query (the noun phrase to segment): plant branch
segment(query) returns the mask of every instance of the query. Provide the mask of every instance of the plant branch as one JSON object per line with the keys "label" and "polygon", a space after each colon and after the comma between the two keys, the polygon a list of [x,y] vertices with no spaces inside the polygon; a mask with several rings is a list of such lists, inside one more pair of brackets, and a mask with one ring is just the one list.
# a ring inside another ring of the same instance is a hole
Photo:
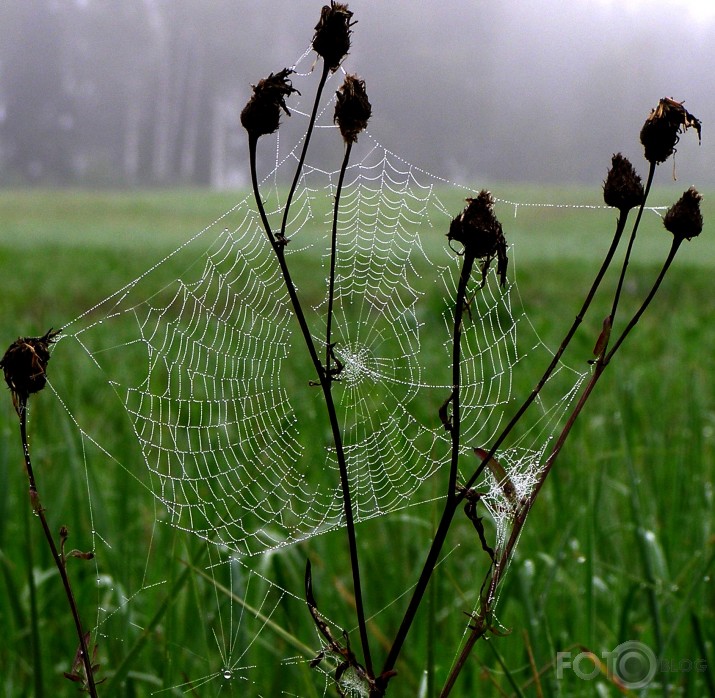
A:
{"label": "plant branch", "polygon": [[552,374],[569,344],[583,320],[592,301],[612,260],[625,228],[628,216],[628,210],[620,212],[611,244],[602,264],[589,290],[582,306],[545,371],[532,391],[499,435],[494,443],[473,474],[465,484],[464,489],[458,494],[460,501],[482,474],[487,464],[539,394]]}
{"label": "plant branch", "polygon": [[650,291],[608,354],[601,354],[595,363],[593,374],[557,439],[534,488],[527,499],[520,507],[515,517],[510,536],[498,560],[494,565],[487,592],[482,600],[480,609],[473,620],[472,631],[450,672],[439,698],[447,698],[472,649],[478,640],[488,632],[492,605],[498,587],[509,565],[515,547],[530,510],[533,505],[569,435],[572,428],[611,359],[629,333],[635,326],[649,305],[660,286],[682,242],[682,238],[674,237],[669,253]]}
{"label": "plant branch", "polygon": [[460,437],[461,336],[464,311],[466,305],[467,287],[475,259],[474,255],[465,252],[456,297],[454,315],[452,371],[452,392],[446,403],[451,405],[451,416],[448,427],[451,435],[451,458],[447,493],[444,510],[415,588],[383,667],[381,677],[387,677],[379,687],[378,697],[384,694],[387,684],[424,596],[460,500],[456,495],[456,482],[458,471],[458,464]]}
{"label": "plant branch", "polygon": [[340,198],[347,168],[352,148],[352,141],[347,141],[346,146],[345,153],[340,172],[337,186],[334,205],[332,231],[330,268],[328,298],[328,307],[326,327],[326,351],[325,370],[328,376],[331,377],[332,343],[332,324],[334,300],[335,273],[337,252],[337,229]]}
{"label": "plant branch", "polygon": [[25,397],[21,397],[19,401],[18,410],[20,421],[20,431],[24,458],[29,484],[29,494],[33,511],[39,518],[54,561],[60,575],[78,636],[82,661],[85,671],[88,691],[92,697],[96,698],[97,694],[92,665],[92,659],[89,653],[77,606],[69,578],[67,574],[64,555],[59,552],[55,543],[39,498],[30,455],[27,434],[27,402]]}
{"label": "plant branch", "polygon": [[[643,200],[639,208],[638,212],[629,241],[620,274],[619,279],[613,301],[612,308],[610,315],[610,323],[613,324],[621,294],[624,281],[632,250],[645,205],[652,183],[654,176],[656,164],[653,161],[650,166]],[[605,349],[607,345],[607,340],[603,348]]]}
{"label": "plant branch", "polygon": [[[287,290],[307,348],[316,371],[323,394],[334,441],[336,457],[338,463],[344,507],[345,522],[348,539],[358,624],[365,665],[368,674],[372,677],[372,666],[360,575],[352,500],[341,431],[331,389],[331,378],[320,360],[288,267],[285,258],[285,235],[278,238],[272,231],[263,205],[258,186],[256,167],[256,159],[257,137],[251,133],[249,137],[249,153],[251,176],[254,195],[264,229],[276,255]],[[306,144],[310,136],[310,131],[306,136]]]}
{"label": "plant branch", "polygon": [[284,238],[286,230],[290,206],[299,181],[308,148],[313,131],[323,89],[325,85],[330,69],[327,63],[323,60],[323,68],[314,103],[304,141],[301,153],[289,193],[286,202],[283,215],[279,237]]}

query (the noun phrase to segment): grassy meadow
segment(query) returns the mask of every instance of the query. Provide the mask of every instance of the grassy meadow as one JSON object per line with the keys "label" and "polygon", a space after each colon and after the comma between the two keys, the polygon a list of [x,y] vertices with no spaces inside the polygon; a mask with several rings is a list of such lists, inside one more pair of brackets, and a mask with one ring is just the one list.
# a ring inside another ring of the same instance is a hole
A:
{"label": "grassy meadow", "polygon": [[[715,246],[712,237],[715,203],[704,197],[705,231],[682,248],[655,301],[602,379],[573,432],[531,514],[503,589],[494,624],[499,636],[478,645],[455,690],[454,696],[545,696],[640,695],[614,685],[608,667],[608,654],[623,642],[639,642],[651,649],[659,663],[650,695],[715,696],[715,507],[712,483],[715,476]],[[353,632],[354,608],[344,531],[336,531],[250,560],[250,565],[224,564],[230,553],[170,526],[148,487],[149,479],[128,422],[99,373],[81,359],[62,355],[60,343],[47,370],[57,396],[49,389],[31,399],[30,444],[41,498],[52,528],[69,525],[69,547],[96,551],[95,561],[70,560],[68,566],[85,625],[97,629],[100,695],[124,698],[144,696],[319,696],[336,694],[309,665],[320,643],[302,598],[305,561],[310,556],[319,608],[331,619]],[[7,346],[19,335],[38,335],[71,320],[135,278],[236,204],[237,194],[186,191],[120,192],[0,191],[0,336]],[[60,582],[29,504],[16,415],[7,392],[0,411],[0,695],[73,696],[78,688],[61,676],[71,669],[77,643]],[[518,281],[518,299],[542,341],[554,350],[575,315],[610,242],[615,216],[610,210],[529,206],[527,202],[600,205],[599,190],[493,187],[507,240],[515,245],[509,272]],[[487,567],[470,521],[458,516],[440,565],[387,695],[434,697],[451,664]],[[430,542],[440,507],[424,505],[362,523],[357,530],[375,663],[381,664]],[[635,309],[654,278],[671,242],[654,212],[647,212],[624,292],[622,316]],[[598,298],[564,361],[584,369],[609,306]],[[299,288],[315,294],[314,258],[294,263]],[[61,403],[66,398],[85,407],[85,437]],[[597,656],[580,664],[590,681],[558,662],[559,651],[573,663],[581,651]],[[670,206],[682,189],[656,190],[649,203]],[[464,193],[448,191],[442,199],[456,215]],[[532,377],[515,380],[514,395],[527,395]],[[170,280],[178,271],[170,259],[160,272]],[[438,476],[432,480],[437,498],[442,482]]]}

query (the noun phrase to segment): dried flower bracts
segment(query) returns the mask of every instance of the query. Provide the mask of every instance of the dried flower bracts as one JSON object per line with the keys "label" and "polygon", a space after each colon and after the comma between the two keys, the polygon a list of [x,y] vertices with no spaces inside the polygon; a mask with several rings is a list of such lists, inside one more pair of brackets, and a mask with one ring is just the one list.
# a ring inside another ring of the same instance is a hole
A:
{"label": "dried flower bracts", "polygon": [[336,102],[334,120],[337,124],[346,143],[355,143],[360,132],[365,129],[371,114],[371,105],[368,99],[364,81],[356,76],[348,74],[340,88],[336,93]]}
{"label": "dried flower bracts", "polygon": [[292,85],[288,77],[293,71],[287,68],[275,74],[271,73],[268,77],[259,81],[257,85],[253,85],[253,94],[240,115],[241,123],[251,136],[257,138],[274,132],[279,128],[281,111],[290,116],[285,100],[294,92],[299,92]]}
{"label": "dried flower bracts", "polygon": [[500,222],[496,218],[493,211],[494,200],[490,192],[483,189],[476,198],[468,198],[466,207],[451,223],[447,236],[449,241],[457,241],[463,245],[465,254],[481,260],[480,268],[482,275],[482,283],[484,283],[488,269],[493,259],[497,257],[497,271],[502,287],[506,282],[506,275],[508,260],[506,252],[507,245]]}
{"label": "dried flower bracts", "polygon": [[665,228],[677,238],[690,240],[701,233],[703,225],[703,219],[700,207],[701,196],[694,187],[690,187],[682,196],[665,214],[663,221]]}
{"label": "dried flower bracts", "polygon": [[350,36],[352,32],[351,27],[356,23],[351,21],[353,14],[348,8],[347,4],[333,2],[329,5],[323,6],[319,21],[315,28],[315,32],[312,42],[312,47],[323,59],[327,68],[334,72],[348,53],[350,48]]}
{"label": "dried flower bracts", "polygon": [[0,362],[0,367],[3,369],[5,380],[12,393],[13,403],[18,414],[24,407],[30,394],[41,391],[45,386],[47,380],[46,370],[50,357],[49,347],[60,332],[51,329],[41,337],[28,337],[18,338],[7,350]]}
{"label": "dried flower bracts", "polygon": [[644,198],[644,189],[640,177],[636,172],[629,160],[620,153],[612,155],[612,165],[608,172],[603,188],[604,201],[607,205],[618,209],[623,214],[633,208],[642,205]]}
{"label": "dried flower bracts", "polygon": [[663,98],[645,121],[640,134],[640,139],[645,151],[645,157],[651,164],[660,164],[675,152],[675,147],[679,140],[680,134],[693,127],[701,140],[701,122],[684,108],[683,103],[669,98]]}

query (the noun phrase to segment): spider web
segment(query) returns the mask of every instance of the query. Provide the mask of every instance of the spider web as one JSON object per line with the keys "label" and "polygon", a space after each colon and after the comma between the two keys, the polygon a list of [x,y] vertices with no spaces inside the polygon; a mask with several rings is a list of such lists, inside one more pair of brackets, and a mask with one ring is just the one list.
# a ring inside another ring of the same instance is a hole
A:
{"label": "spider web", "polygon": [[[127,414],[149,474],[152,492],[173,526],[221,544],[241,555],[254,555],[343,526],[342,498],[331,439],[315,444],[314,433],[324,433],[325,414],[300,342],[281,275],[250,199],[245,199],[225,216],[151,270],[65,327],[60,352],[73,339],[104,373]],[[443,242],[451,215],[439,198],[443,182],[409,165],[368,138],[363,158],[349,169],[338,232],[334,327],[335,355],[344,367],[333,389],[340,414],[357,522],[423,502],[419,488],[448,461],[450,442],[436,415],[450,391],[451,304],[461,261]],[[525,317],[512,313],[512,285],[501,291],[493,278],[473,296],[463,338],[463,447],[487,444],[499,428],[512,395],[511,369],[524,358],[516,334]],[[288,262],[300,277],[301,256],[321,262],[311,273],[324,280],[328,263],[324,246],[332,214],[325,201],[332,197],[336,175],[307,168],[296,197]],[[314,342],[324,351],[327,298],[318,299],[307,309]],[[161,267],[189,257],[185,272],[154,290],[149,290]],[[541,455],[538,447],[523,464],[525,450],[511,455],[509,461],[528,472]],[[133,366],[130,378],[119,376],[116,367]],[[275,219],[282,214],[277,205],[270,214]],[[314,293],[324,293],[320,280]]]}
{"label": "spider web", "polygon": [[[223,681],[257,688],[249,651],[278,607],[302,599],[246,565],[246,560],[344,527],[344,512],[336,459],[322,399],[281,275],[251,196],[247,196],[210,225],[136,279],[65,326],[54,352],[98,371],[129,424],[144,474],[121,465],[154,500],[154,520],[210,542],[216,559],[202,569],[215,582],[228,573],[228,587],[242,586],[241,599],[255,598],[249,614],[220,598],[211,631],[220,661],[208,661],[205,675],[171,687],[179,693]],[[449,223],[471,192],[408,163],[365,132],[355,147],[341,195],[333,321],[334,356],[343,367],[332,387],[342,428],[356,523],[360,523],[434,500],[433,479],[442,477],[452,442],[437,414],[450,393],[453,304],[462,259],[446,243]],[[515,280],[500,288],[493,270],[482,287],[474,279],[462,339],[462,478],[468,477],[477,465],[471,448],[488,446],[515,408],[513,371],[536,353],[544,366],[552,356],[521,309]],[[304,167],[289,215],[287,257],[317,350],[326,355],[327,282],[332,208],[339,172],[317,164],[324,149],[339,150],[329,100],[319,117],[314,146],[318,155]],[[537,414],[514,442],[497,454],[520,498],[531,492],[555,429],[586,375],[560,365],[534,409]],[[301,138],[281,135],[260,189],[273,227],[277,229],[283,214],[285,183],[297,161]],[[481,484],[483,500],[496,526],[497,546],[509,535],[512,509],[501,484],[488,472]],[[82,411],[58,389],[58,394],[86,441],[119,464],[109,437],[83,421]],[[296,107],[290,122],[296,134],[305,129],[308,115]],[[520,204],[497,201],[505,212]]]}

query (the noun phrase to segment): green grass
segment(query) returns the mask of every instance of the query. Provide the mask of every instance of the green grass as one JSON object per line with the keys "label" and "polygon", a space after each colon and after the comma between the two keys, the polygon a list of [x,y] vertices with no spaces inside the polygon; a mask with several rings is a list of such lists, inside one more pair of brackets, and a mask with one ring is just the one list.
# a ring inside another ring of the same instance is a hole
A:
{"label": "green grass", "polygon": [[[705,197],[706,228],[701,238],[686,244],[653,305],[602,380],[578,423],[526,526],[494,620],[506,635],[478,646],[458,685],[457,696],[513,694],[517,685],[524,695],[591,696],[599,683],[605,695],[618,695],[606,676],[583,682],[571,670],[556,678],[557,653],[585,647],[599,656],[626,641],[641,641],[669,663],[714,662],[715,622],[713,477],[715,473],[715,309],[711,303],[715,257],[708,222],[715,212]],[[41,497],[54,531],[64,522],[70,527],[70,547],[97,549],[97,563],[70,560],[70,572],[87,626],[100,619],[101,696],[143,696],[174,686],[159,695],[322,696],[324,691],[305,661],[279,662],[319,646],[302,598],[305,558],[311,556],[317,602],[326,614],[353,631],[351,585],[343,530],[251,560],[254,571],[212,565],[227,554],[167,525],[147,489],[149,478],[125,416],[94,370],[81,357],[63,356],[60,344],[48,369],[62,399],[84,406],[84,428],[118,458],[114,462],[83,436],[49,390],[32,399],[31,446]],[[0,335],[5,341],[61,326],[134,278],[234,205],[242,196],[192,191],[138,193],[0,192]],[[0,624],[0,691],[7,695],[74,695],[75,688],[60,675],[69,670],[76,643],[58,579],[29,506],[16,419],[8,395],[0,409]],[[542,340],[553,349],[570,323],[609,242],[614,218],[612,211],[530,208],[500,204],[497,211],[510,242],[522,301]],[[459,517],[445,550],[448,554],[409,640],[389,696],[416,696],[428,662],[434,667],[437,685],[447,672],[486,568],[472,525]],[[422,506],[360,524],[358,533],[374,657],[381,662],[431,538],[437,510]],[[650,213],[625,289],[624,316],[647,290],[669,245],[668,235]],[[598,204],[598,192],[493,187],[494,194],[506,200]],[[580,368],[589,356],[607,306],[599,300],[565,360]],[[692,669],[658,674],[672,685],[671,695],[707,695],[713,673]],[[221,651],[233,644],[239,665],[230,681],[199,679],[222,669]],[[295,268],[303,291],[313,296],[320,287],[314,258]],[[680,191],[656,191],[652,204],[671,204]],[[449,210],[459,211],[462,193],[444,192]],[[534,379],[517,377],[514,393],[525,395]],[[297,595],[282,598],[259,574]],[[166,279],[178,272],[178,261],[166,264]],[[528,652],[541,673],[538,692]],[[132,374],[133,365],[113,368]]]}

